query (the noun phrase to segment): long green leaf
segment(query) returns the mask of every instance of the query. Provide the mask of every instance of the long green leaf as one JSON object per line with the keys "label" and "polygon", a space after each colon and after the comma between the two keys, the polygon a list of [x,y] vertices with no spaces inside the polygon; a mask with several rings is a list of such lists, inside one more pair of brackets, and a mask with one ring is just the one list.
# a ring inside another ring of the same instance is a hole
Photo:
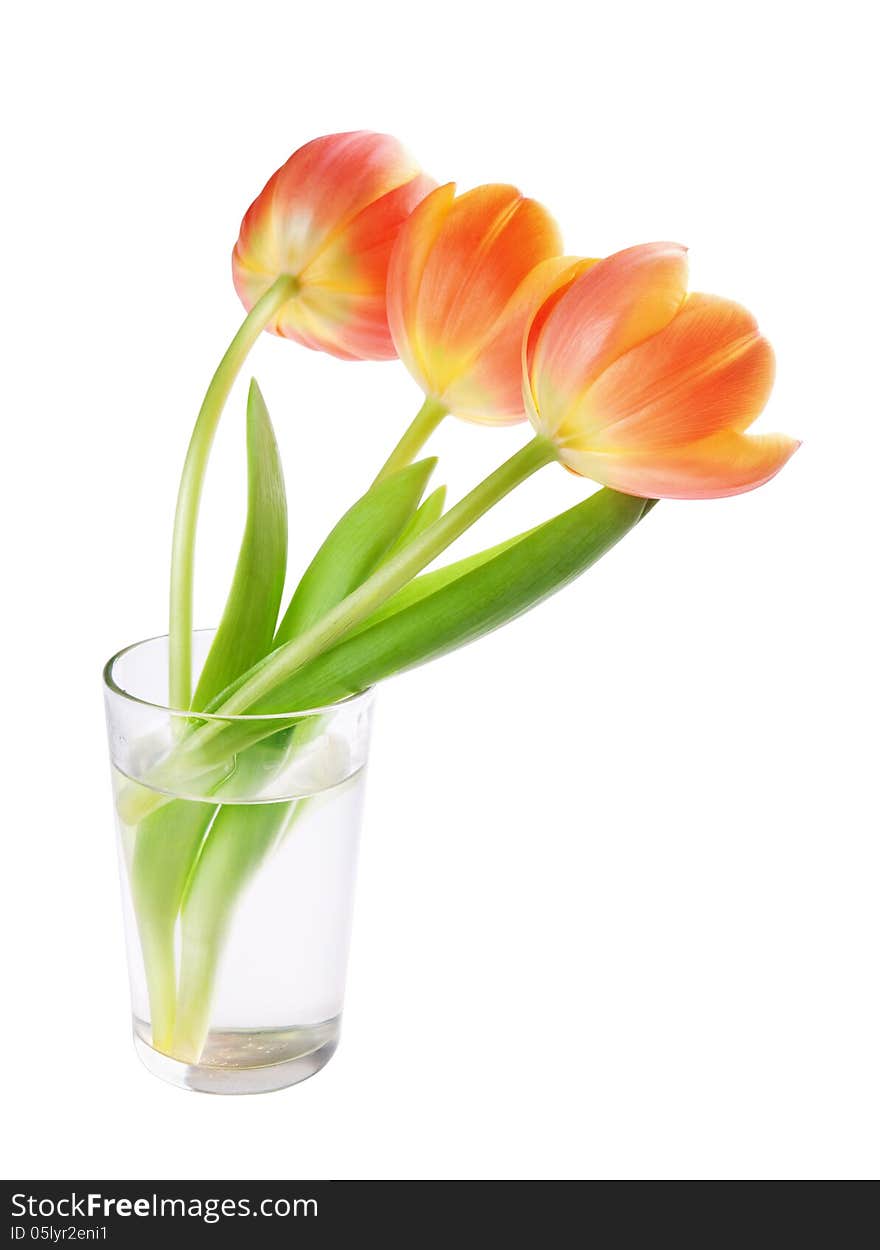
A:
{"label": "long green leaf", "polygon": [[265,655],[271,648],[284,584],[287,556],[287,513],[283,477],[278,449],[268,412],[256,381],[251,380],[247,408],[248,492],[247,517],[235,572],[222,618],[203,668],[192,702],[192,710],[203,711],[213,697]]}
{"label": "long green leaf", "polygon": [[257,714],[295,710],[330,703],[357,692],[391,675],[433,659],[481,636],[515,618],[578,576],[623,537],[643,516],[652,502],[603,489],[582,503],[542,525],[490,560],[360,633],[344,640],[297,671],[250,711]]}
{"label": "long green leaf", "polygon": [[397,539],[383,557],[383,563],[392,558],[400,550],[426,530],[442,515],[446,497],[447,489],[445,485],[437,488],[421,503]]}
{"label": "long green leaf", "polygon": [[535,530],[530,530],[450,564],[431,571],[415,578],[353,630],[347,637],[355,637],[379,622],[426,598],[468,573],[480,567],[521,541]]}
{"label": "long green leaf", "polygon": [[407,467],[376,484],[347,511],[325,540],[300,580],[275,636],[275,647],[288,642],[317,621],[361,584],[382,560],[413,517],[437,459],[429,458]]}

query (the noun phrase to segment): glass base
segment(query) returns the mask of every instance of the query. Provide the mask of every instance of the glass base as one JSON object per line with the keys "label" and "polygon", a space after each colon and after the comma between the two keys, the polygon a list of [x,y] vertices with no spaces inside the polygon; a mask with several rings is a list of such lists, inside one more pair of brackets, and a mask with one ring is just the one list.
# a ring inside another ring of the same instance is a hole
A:
{"label": "glass base", "polygon": [[140,1060],[151,1073],[169,1083],[184,1089],[214,1094],[250,1094],[274,1091],[303,1081],[323,1068],[332,1056],[338,1044],[341,1017],[337,1017],[314,1026],[259,1030],[212,1030],[208,1036],[198,1065],[185,1064],[153,1048],[150,1042],[150,1025],[136,1017],[133,1021],[134,1046]]}

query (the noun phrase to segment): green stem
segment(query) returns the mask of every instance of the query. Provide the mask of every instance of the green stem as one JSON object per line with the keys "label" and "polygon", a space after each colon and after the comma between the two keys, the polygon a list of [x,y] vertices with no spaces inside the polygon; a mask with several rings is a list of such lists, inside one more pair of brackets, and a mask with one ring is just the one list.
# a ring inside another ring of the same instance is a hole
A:
{"label": "green stem", "polygon": [[407,465],[411,462],[446,415],[448,410],[434,398],[427,397],[416,415],[376,477],[374,484]]}
{"label": "green stem", "polygon": [[183,1063],[198,1063],[208,1033],[217,972],[237,905],[246,887],[291,818],[290,802],[269,804],[249,803],[221,806],[192,874],[181,910],[181,954],[178,996],[171,1055]]}
{"label": "green stem", "polygon": [[223,409],[233,384],[251,348],[276,313],[297,290],[298,279],[291,275],[281,275],[269,288],[251,309],[229,346],[210,382],[194,427],[181,476],[174,525],[171,570],[169,644],[169,700],[172,708],[188,709],[191,698],[191,649],[195,536],[200,502],[209,455]]}
{"label": "green stem", "polygon": [[140,937],[144,970],[148,993],[152,1045],[156,1050],[169,1055],[172,1049],[177,989],[174,932],[173,924],[161,932],[147,931],[144,926],[140,926]]}
{"label": "green stem", "polygon": [[[357,589],[302,635],[274,651],[251,670],[252,674],[215,713],[220,717],[241,715],[274,689],[282,680],[333,643],[382,604],[432,561],[495,504],[536,471],[556,458],[555,446],[548,440],[539,435],[491,474],[424,532],[383,565]],[[194,747],[223,728],[222,721],[205,723],[189,740]]]}
{"label": "green stem", "polygon": [[181,913],[180,973],[173,1027],[166,1053],[184,1063],[198,1063],[210,1028],[218,972],[239,903],[252,879],[270,854],[275,852],[313,806],[318,796],[312,795],[285,803],[264,804],[246,803],[221,807],[192,875]]}

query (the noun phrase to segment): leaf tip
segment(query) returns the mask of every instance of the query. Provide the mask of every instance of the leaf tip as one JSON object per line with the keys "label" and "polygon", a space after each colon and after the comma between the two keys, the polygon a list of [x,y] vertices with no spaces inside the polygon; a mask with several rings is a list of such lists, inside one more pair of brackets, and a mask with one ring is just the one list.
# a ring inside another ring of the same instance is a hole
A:
{"label": "leaf tip", "polygon": [[256,379],[252,377],[249,384],[247,403],[247,413],[249,420],[260,418],[264,420],[268,420],[268,410],[260,388]]}
{"label": "leaf tip", "polygon": [[431,476],[438,463],[438,458],[434,456],[424,458],[416,462],[412,465],[412,469],[420,472],[426,482]]}

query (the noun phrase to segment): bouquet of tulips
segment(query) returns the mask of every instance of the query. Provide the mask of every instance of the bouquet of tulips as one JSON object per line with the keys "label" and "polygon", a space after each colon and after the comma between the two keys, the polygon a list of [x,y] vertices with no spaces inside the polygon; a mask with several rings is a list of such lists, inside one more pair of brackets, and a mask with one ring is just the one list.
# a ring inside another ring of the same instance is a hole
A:
{"label": "bouquet of tulips", "polygon": [[[118,808],[133,836],[131,886],[149,994],[153,1044],[159,1051],[193,1064],[204,1046],[218,964],[238,900],[259,863],[270,855],[280,833],[278,803],[263,809],[220,805],[231,759],[240,773],[265,730],[266,715],[288,754],[309,743],[301,713],[354,696],[380,681],[478,638],[524,612],[583,572],[642,520],[660,498],[695,499],[734,495],[768,482],[799,445],[786,435],[748,432],[769,397],[774,369],[772,350],[748,310],[723,297],[688,292],[686,248],[669,242],[634,246],[603,259],[566,255],[554,220],[540,204],[507,185],[483,185],[462,194],[425,176],[394,138],[365,131],[319,137],[298,150],[271,178],[245,215],[233,254],[233,280],[247,314],[208,386],[183,469],[174,530],[169,641],[169,706],[191,715],[154,771],[155,786],[123,785]],[[256,382],[251,382],[247,405],[248,514],[224,615],[194,686],[191,653],[194,545],[200,499],[212,443],[225,402],[252,346],[264,330],[345,360],[401,359],[425,398],[367,489],[321,544],[286,605],[287,517],[282,473],[270,418]],[[530,475],[556,463],[602,487],[572,508],[488,550],[425,572],[453,541]],[[493,426],[527,421],[532,431],[520,450],[449,507],[442,486],[429,490],[435,459],[415,459],[439,423],[448,416]],[[172,798],[181,778],[217,774],[217,808]]]}

